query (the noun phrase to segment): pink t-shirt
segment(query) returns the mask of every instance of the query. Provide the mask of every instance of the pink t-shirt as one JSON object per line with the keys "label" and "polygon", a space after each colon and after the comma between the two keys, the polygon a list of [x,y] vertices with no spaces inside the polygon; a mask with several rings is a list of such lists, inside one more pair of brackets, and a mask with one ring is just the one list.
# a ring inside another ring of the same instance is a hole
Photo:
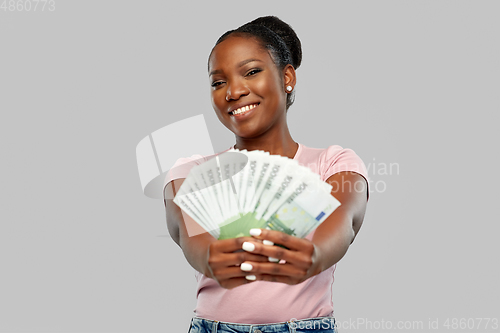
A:
{"label": "pink t-shirt", "polygon": [[[198,283],[197,290],[197,305],[195,311],[195,315],[202,318],[226,322],[252,324],[263,324],[288,321],[292,319],[303,319],[333,315],[332,287],[336,265],[301,283],[293,286],[281,283],[262,281],[257,281],[228,290],[221,287],[213,280],[196,271],[195,275]],[[363,162],[352,150],[333,145],[325,149],[309,148],[299,143],[299,147],[293,159],[301,165],[309,167],[312,171],[320,175],[324,182],[333,174],[343,171],[353,171],[364,177],[368,183],[367,171]],[[173,179],[185,178],[193,166],[209,159],[200,155],[194,155],[190,158],[183,158],[178,160],[167,176],[165,185]],[[314,230],[305,238],[312,240]]]}

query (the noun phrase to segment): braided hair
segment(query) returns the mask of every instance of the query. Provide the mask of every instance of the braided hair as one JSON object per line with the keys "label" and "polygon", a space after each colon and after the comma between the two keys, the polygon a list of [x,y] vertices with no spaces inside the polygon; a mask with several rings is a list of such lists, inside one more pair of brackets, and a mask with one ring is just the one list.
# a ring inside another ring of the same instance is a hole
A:
{"label": "braided hair", "polygon": [[[232,35],[235,36],[241,36],[254,37],[264,49],[268,50],[274,63],[281,72],[287,64],[291,64],[296,69],[300,66],[302,59],[302,54],[301,43],[298,37],[292,27],[275,16],[260,17],[250,22],[245,24],[234,30],[230,30],[223,34],[217,41],[214,47]],[[294,100],[295,91],[287,95],[286,110],[293,104]]]}

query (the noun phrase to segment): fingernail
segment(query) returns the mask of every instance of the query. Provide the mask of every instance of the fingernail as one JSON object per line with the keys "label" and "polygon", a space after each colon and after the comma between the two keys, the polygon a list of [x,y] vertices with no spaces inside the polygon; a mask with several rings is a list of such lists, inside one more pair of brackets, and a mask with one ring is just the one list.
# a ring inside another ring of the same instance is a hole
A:
{"label": "fingernail", "polygon": [[248,275],[244,277],[247,278],[245,279],[252,281],[256,280],[256,276],[254,275]]}
{"label": "fingernail", "polygon": [[275,244],[271,241],[267,240],[263,240],[263,244],[266,245],[271,245],[271,246]]}
{"label": "fingernail", "polygon": [[261,233],[261,229],[254,228],[256,229],[250,229],[249,233],[250,233],[251,236],[259,236]]}
{"label": "fingernail", "polygon": [[251,252],[255,250],[255,245],[253,243],[247,242],[245,242],[242,244],[242,248],[243,250]]}
{"label": "fingernail", "polygon": [[243,263],[240,265],[240,269],[243,271],[250,271],[254,268],[253,267],[251,264],[247,263]]}
{"label": "fingernail", "polygon": [[268,257],[268,260],[271,262],[275,262],[276,263],[280,261],[279,259],[271,257]]}

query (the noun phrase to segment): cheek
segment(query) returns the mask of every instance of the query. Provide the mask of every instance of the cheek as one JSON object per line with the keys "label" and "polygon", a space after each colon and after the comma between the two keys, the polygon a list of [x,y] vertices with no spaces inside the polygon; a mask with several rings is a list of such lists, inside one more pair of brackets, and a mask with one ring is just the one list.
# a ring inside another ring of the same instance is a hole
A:
{"label": "cheek", "polygon": [[266,102],[270,108],[278,110],[286,106],[286,97],[281,85],[279,78],[273,76],[268,78],[267,80],[263,80],[259,82],[257,87],[258,91],[257,94],[262,95],[260,96],[265,96]]}
{"label": "cheek", "polygon": [[255,88],[255,92],[262,96],[266,96],[268,98],[274,99],[278,99],[281,97],[279,83],[275,81],[277,80],[271,79],[267,79],[269,80],[262,80],[256,83]]}
{"label": "cheek", "polygon": [[[211,91],[211,102],[214,110],[218,113],[222,110],[222,106],[225,101],[225,95],[221,94],[221,90]],[[222,101],[221,99],[222,97]]]}

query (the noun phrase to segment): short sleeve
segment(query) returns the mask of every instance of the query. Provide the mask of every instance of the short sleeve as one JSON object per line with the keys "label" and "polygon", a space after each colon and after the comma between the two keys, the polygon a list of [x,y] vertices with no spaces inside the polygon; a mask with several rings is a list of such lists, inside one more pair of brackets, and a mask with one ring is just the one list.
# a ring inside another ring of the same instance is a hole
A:
{"label": "short sleeve", "polygon": [[200,155],[194,155],[188,158],[179,158],[170,169],[167,173],[164,181],[163,188],[163,193],[164,193],[166,185],[170,182],[176,179],[186,178],[193,167],[202,163],[207,159]]}
{"label": "short sleeve", "polygon": [[327,148],[321,156],[321,175],[324,181],[336,173],[345,171],[358,173],[366,180],[367,186],[367,198],[369,195],[370,190],[369,187],[369,180],[367,170],[365,165],[359,156],[352,150],[347,148],[345,149],[339,146],[334,145]]}
{"label": "short sleeve", "polygon": [[[221,153],[216,154],[203,156],[201,155],[193,155],[188,158],[179,158],[170,169],[167,173],[163,185],[163,192],[165,196],[165,188],[168,183],[176,179],[186,178],[191,170],[194,166],[199,165],[215,157]],[[220,153],[225,152],[231,149],[230,148]]]}

